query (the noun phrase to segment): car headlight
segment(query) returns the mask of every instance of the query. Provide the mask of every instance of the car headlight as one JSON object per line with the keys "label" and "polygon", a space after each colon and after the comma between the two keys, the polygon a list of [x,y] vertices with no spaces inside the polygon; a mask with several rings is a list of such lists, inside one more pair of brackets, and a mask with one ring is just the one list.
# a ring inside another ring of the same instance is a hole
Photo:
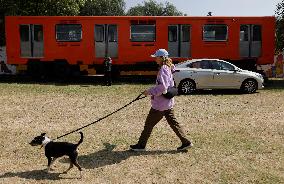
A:
{"label": "car headlight", "polygon": [[261,74],[257,73],[256,72],[256,76],[262,79],[263,79],[263,76]]}

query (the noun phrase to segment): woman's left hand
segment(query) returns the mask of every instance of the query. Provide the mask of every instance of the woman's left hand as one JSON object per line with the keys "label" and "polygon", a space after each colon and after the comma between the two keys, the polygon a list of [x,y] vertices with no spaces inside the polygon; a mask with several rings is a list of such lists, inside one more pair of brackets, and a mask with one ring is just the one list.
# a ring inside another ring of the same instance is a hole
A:
{"label": "woman's left hand", "polygon": [[150,95],[146,89],[142,94],[146,96]]}

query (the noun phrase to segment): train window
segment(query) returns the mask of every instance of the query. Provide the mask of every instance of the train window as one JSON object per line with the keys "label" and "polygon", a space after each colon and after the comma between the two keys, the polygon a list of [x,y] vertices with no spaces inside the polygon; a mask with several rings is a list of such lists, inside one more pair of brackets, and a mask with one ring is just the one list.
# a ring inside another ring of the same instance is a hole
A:
{"label": "train window", "polygon": [[154,25],[131,25],[131,41],[134,42],[154,42],[156,38],[156,26]]}
{"label": "train window", "polygon": [[183,25],[182,28],[182,42],[189,42],[190,40],[190,26],[188,25]]}
{"label": "train window", "polygon": [[59,41],[81,41],[82,37],[82,26],[79,24],[60,24],[56,25],[56,40]]}
{"label": "train window", "polygon": [[253,41],[261,41],[261,26],[259,25],[254,25],[253,28]]}
{"label": "train window", "polygon": [[241,25],[240,30],[240,41],[248,41],[249,40],[248,36],[249,34],[249,30],[247,25]]}
{"label": "train window", "polygon": [[103,42],[104,40],[104,25],[95,25],[95,41],[98,42]]}
{"label": "train window", "polygon": [[206,41],[227,41],[228,36],[228,29],[227,25],[223,25],[219,24],[220,25],[204,25],[203,30],[203,40]]}
{"label": "train window", "polygon": [[29,34],[30,36],[29,31],[29,27],[30,29],[29,25],[20,25],[20,38],[22,42],[26,42],[29,41]]}
{"label": "train window", "polygon": [[115,25],[109,25],[108,30],[108,41],[111,42],[117,42],[117,26]]}
{"label": "train window", "polygon": [[169,26],[168,38],[169,42],[177,42],[177,26]]}

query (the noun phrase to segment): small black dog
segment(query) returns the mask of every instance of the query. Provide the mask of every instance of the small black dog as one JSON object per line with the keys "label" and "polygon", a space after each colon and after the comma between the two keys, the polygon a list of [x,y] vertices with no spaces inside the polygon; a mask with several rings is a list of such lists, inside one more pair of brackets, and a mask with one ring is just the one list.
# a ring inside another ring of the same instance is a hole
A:
{"label": "small black dog", "polygon": [[70,167],[64,172],[62,173],[66,174],[73,166],[74,165],[79,169],[80,173],[80,175],[82,170],[80,165],[78,164],[77,159],[78,155],[77,148],[83,141],[83,132],[78,132],[81,134],[81,138],[77,144],[74,144],[66,142],[54,142],[46,136],[45,137],[46,133],[42,133],[41,135],[34,138],[30,143],[30,145],[35,146],[42,145],[42,147],[45,147],[45,156],[47,157],[48,161],[48,165],[47,172],[51,170],[51,166],[56,159],[65,155],[70,157]]}

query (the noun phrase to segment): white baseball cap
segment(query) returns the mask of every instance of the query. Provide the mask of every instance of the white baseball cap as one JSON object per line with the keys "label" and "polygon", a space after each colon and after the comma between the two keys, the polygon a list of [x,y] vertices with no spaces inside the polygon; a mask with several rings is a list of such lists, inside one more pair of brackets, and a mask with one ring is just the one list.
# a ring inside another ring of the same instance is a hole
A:
{"label": "white baseball cap", "polygon": [[156,53],[150,56],[152,57],[168,57],[169,55],[168,51],[164,49],[159,49],[155,52]]}

